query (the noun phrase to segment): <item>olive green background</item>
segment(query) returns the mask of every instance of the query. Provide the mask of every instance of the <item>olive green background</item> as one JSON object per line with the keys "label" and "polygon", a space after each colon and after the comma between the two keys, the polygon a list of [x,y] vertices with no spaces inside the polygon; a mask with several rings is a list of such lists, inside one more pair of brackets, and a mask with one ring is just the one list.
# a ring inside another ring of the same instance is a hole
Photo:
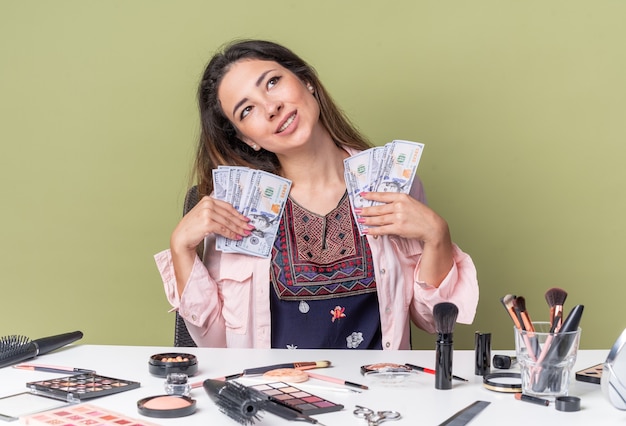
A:
{"label": "olive green background", "polygon": [[[513,348],[512,325],[499,300],[507,293],[525,296],[532,319],[545,321],[549,311],[543,295],[550,286],[567,289],[566,312],[576,304],[584,304],[582,348],[609,348],[626,325],[623,307],[624,281],[626,114],[626,2],[619,0],[330,1],[260,1],[58,0],[54,1],[0,0],[0,173],[2,208],[0,212],[0,280],[1,286],[0,335],[21,334],[34,338],[79,329],[85,333],[83,343],[106,344],[171,345],[174,325],[152,255],[168,246],[169,235],[178,221],[198,132],[195,89],[204,66],[215,48],[234,38],[266,38],[285,44],[311,63],[348,116],[377,144],[405,138],[426,144],[419,169],[431,206],[449,221],[455,242],[473,257],[478,270],[481,293],[475,324],[456,327],[455,348],[473,348],[474,331],[492,332],[494,348]],[[434,337],[418,331],[414,335],[415,348],[434,348]]]}

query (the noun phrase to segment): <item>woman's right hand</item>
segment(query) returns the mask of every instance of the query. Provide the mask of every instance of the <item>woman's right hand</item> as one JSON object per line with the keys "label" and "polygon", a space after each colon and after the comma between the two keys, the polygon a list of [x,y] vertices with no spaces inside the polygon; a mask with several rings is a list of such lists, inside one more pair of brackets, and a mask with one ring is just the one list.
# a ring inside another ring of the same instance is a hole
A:
{"label": "woman's right hand", "polygon": [[170,246],[178,288],[180,296],[191,272],[196,254],[196,248],[209,234],[217,234],[233,240],[239,240],[249,235],[254,227],[248,223],[248,219],[240,213],[229,203],[205,195],[181,220],[173,232],[170,241]]}
{"label": "woman's right hand", "polygon": [[215,199],[209,196],[204,196],[181,220],[173,232],[170,243],[171,249],[176,252],[195,251],[196,247],[202,242],[205,237],[211,234],[217,234],[233,240],[240,240],[245,236],[250,235],[250,230],[255,228],[248,224],[249,220],[235,209],[230,203]]}

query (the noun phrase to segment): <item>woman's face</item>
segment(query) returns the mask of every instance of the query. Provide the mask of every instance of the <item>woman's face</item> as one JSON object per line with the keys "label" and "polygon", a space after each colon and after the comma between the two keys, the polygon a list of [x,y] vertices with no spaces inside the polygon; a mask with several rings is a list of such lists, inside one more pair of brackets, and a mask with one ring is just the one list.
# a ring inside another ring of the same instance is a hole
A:
{"label": "woman's face", "polygon": [[319,125],[319,105],[306,84],[290,71],[275,62],[250,59],[246,59],[233,64],[223,78],[218,91],[218,97],[224,114],[234,125],[241,140],[252,146],[253,144],[279,155],[304,145],[311,140],[314,131]]}

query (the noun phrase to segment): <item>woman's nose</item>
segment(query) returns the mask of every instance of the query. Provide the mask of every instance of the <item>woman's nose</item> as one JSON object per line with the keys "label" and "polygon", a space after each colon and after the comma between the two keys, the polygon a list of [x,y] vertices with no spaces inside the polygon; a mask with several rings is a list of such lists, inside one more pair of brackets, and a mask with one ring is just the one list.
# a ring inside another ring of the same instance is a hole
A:
{"label": "woman's nose", "polygon": [[282,103],[278,101],[268,101],[267,105],[266,106],[267,110],[268,118],[272,119],[273,118],[279,113],[282,108]]}

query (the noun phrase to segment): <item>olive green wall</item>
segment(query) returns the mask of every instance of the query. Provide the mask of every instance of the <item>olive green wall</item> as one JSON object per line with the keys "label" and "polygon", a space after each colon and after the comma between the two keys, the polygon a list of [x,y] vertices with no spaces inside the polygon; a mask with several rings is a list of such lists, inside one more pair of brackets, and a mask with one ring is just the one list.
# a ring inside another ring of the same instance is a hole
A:
{"label": "olive green wall", "polygon": [[[582,347],[607,349],[626,326],[622,302],[625,295],[622,262],[626,232],[625,169],[626,111],[626,3],[620,0],[442,1],[252,1],[60,0],[54,1],[0,0],[0,172],[2,208],[0,212],[0,280],[1,284],[0,335],[24,334],[32,338],[78,329],[85,331],[84,343],[170,345],[174,324],[151,256],[167,246],[170,233],[179,218],[197,134],[195,87],[210,53],[225,41],[243,37],[267,38],[286,44],[315,66],[327,87],[359,127],[379,145],[400,138],[426,143],[420,171],[432,207],[449,220],[455,242],[473,256],[479,272],[481,297],[475,324],[456,327],[457,348],[472,348],[474,330],[493,332],[493,348],[512,348],[512,325],[499,301],[506,292],[525,296],[533,320],[547,319],[544,291],[556,285],[569,291],[566,310],[579,303],[585,304]],[[417,347],[433,348],[433,337],[417,332],[414,337]]]}

